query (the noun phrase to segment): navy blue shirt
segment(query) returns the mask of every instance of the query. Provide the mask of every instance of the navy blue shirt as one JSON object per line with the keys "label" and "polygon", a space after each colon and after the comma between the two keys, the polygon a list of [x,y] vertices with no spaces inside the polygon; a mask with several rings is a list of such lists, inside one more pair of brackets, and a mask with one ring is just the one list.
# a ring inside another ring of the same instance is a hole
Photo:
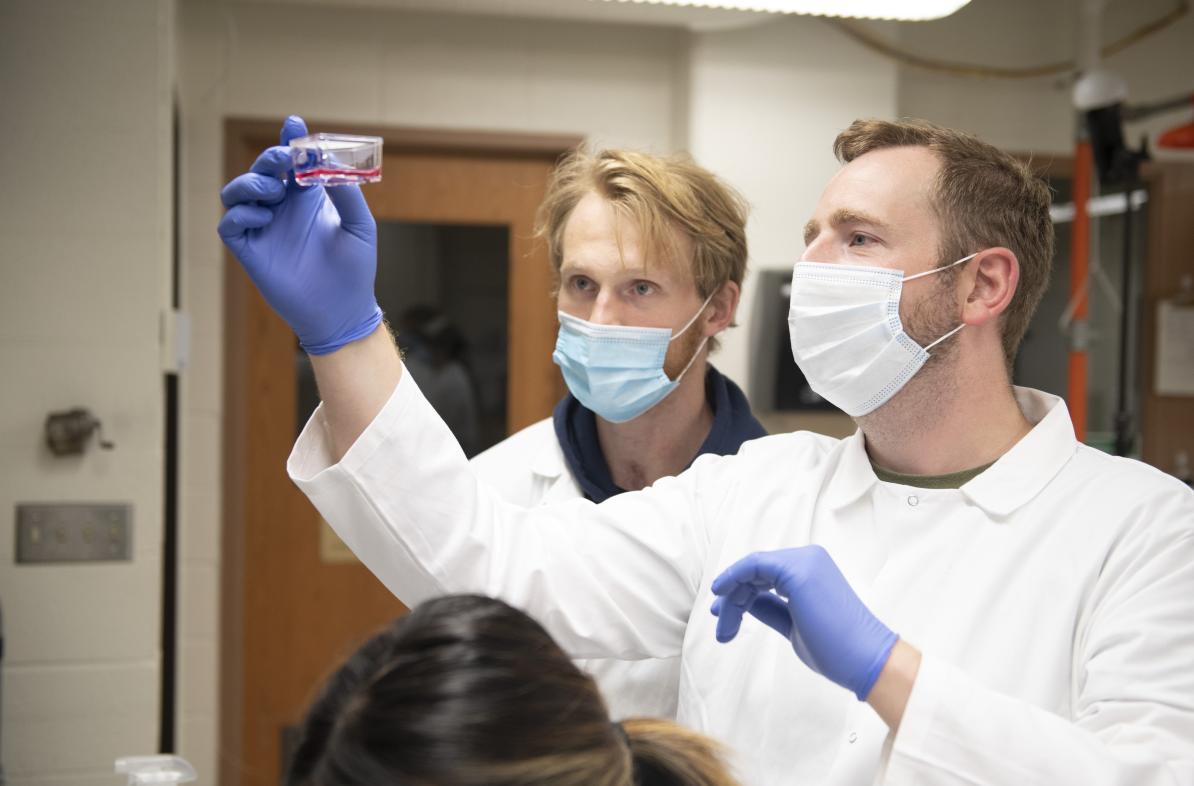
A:
{"label": "navy blue shirt", "polygon": [[[598,503],[625,491],[614,483],[597,435],[596,416],[569,393],[556,406],[553,412],[553,424],[568,468],[587,498]],[[706,396],[713,413],[714,421],[709,433],[693,460],[703,454],[730,455],[736,453],[743,442],[768,435],[766,431],[753,415],[745,396],[738,386],[710,365],[707,369],[705,384]]]}

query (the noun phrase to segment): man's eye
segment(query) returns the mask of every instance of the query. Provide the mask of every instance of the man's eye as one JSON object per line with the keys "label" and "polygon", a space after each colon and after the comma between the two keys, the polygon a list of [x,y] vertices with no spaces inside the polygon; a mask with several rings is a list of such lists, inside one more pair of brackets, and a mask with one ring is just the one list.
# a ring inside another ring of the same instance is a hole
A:
{"label": "man's eye", "polygon": [[855,233],[851,235],[850,242],[851,246],[863,245],[873,241],[870,237],[860,233]]}
{"label": "man's eye", "polygon": [[634,291],[636,295],[643,296],[651,294],[654,290],[653,285],[643,282],[639,282],[634,285]]}
{"label": "man's eye", "polygon": [[592,282],[588,279],[581,276],[577,276],[572,279],[573,288],[579,291],[587,291],[592,288]]}

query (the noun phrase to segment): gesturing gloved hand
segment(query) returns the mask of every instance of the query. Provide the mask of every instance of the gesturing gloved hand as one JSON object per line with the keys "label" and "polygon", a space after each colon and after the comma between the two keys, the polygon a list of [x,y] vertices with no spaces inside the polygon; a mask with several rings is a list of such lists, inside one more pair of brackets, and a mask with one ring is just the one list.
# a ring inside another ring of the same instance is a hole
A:
{"label": "gesturing gloved hand", "polygon": [[372,333],[383,318],[373,293],[376,270],[376,224],[358,187],[349,184],[325,190],[322,186],[306,187],[282,182],[292,167],[289,140],[307,134],[304,121],[293,115],[282,125],[281,146],[267,148],[247,172],[227,184],[220,195],[227,209],[217,231],[273,309],[292,327],[306,353],[326,354]]}
{"label": "gesturing gloved hand", "polygon": [[727,642],[735,637],[747,612],[789,639],[796,653],[807,666],[865,700],[899,638],[872,614],[853,591],[825,548],[815,545],[777,551],[752,553],[727,569],[712,583],[712,591],[718,596],[711,609],[718,618],[716,633],[718,641]]}

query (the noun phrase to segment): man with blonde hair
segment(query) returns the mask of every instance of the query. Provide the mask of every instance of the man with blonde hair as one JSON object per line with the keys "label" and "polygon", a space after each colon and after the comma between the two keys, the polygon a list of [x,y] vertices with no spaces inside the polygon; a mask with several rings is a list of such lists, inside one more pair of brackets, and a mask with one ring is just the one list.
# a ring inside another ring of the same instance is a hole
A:
{"label": "man with blonde hair", "polygon": [[[484,591],[531,612],[573,656],[682,657],[678,720],[725,741],[736,751],[744,782],[764,786],[787,784],[1190,784],[1194,771],[1194,493],[1174,477],[1078,443],[1063,400],[1011,384],[1009,364],[1048,279],[1053,247],[1048,190],[1021,162],[968,134],[921,122],[857,121],[834,144],[842,166],[826,187],[805,230],[805,253],[794,267],[789,322],[793,355],[813,389],[856,419],[860,431],[841,442],[801,432],[753,440],[732,457],[703,457],[679,475],[597,505],[581,500],[530,509],[503,504],[478,479],[401,364],[388,333],[371,323],[369,213],[358,192],[282,194],[283,152],[268,151],[258,160],[263,179],[230,184],[223,236],[314,356],[323,401],[295,445],[287,470],[341,536],[394,593],[408,602],[446,591]],[[273,209],[246,209],[257,192]]]}
{"label": "man with blonde hair", "polygon": [[[555,275],[560,331],[554,356],[569,390],[549,417],[518,432],[472,459],[473,470],[503,499],[526,508],[583,498],[599,503],[628,490],[638,490],[687,469],[699,455],[733,455],[746,440],[766,436],[740,388],[706,361],[718,334],[732,323],[747,263],[744,204],[736,194],[686,156],[665,157],[624,150],[575,151],[555,168],[538,220]],[[579,664],[597,679],[614,717],[675,716],[679,686],[679,657],[640,660],[588,659]]]}

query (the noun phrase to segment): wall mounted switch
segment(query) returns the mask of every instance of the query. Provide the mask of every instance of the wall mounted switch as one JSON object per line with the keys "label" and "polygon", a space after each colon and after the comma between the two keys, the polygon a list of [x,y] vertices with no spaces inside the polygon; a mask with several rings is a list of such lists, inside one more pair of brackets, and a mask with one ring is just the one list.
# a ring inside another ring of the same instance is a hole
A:
{"label": "wall mounted switch", "polygon": [[51,563],[131,560],[131,520],[132,506],[128,504],[47,504],[38,503],[16,505],[16,563]]}

